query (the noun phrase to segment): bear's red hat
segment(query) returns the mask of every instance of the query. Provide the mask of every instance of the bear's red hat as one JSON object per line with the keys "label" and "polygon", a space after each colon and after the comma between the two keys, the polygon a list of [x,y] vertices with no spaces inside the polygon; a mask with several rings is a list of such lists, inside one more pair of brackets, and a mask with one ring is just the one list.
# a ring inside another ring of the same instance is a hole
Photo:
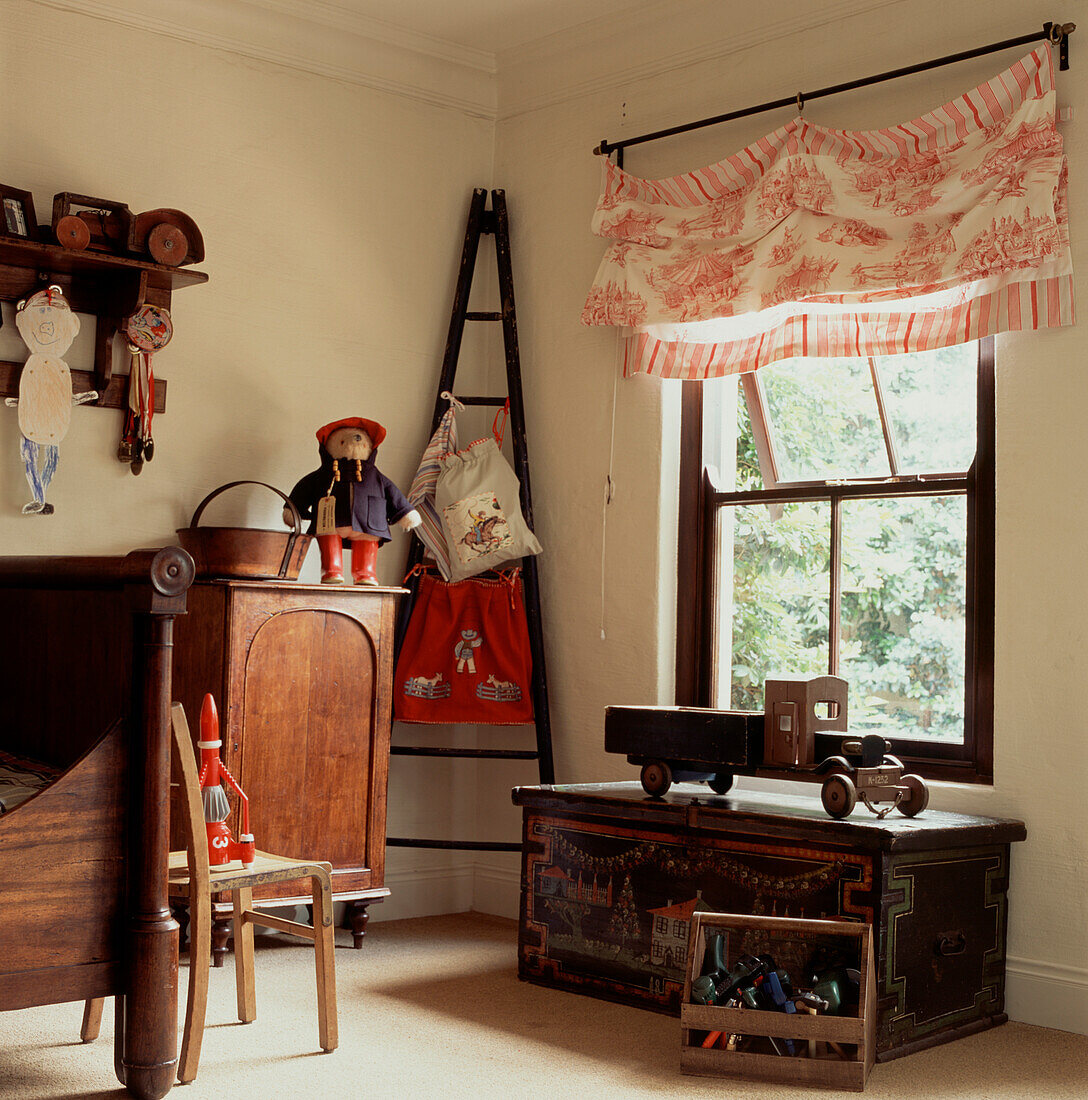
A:
{"label": "bear's red hat", "polygon": [[366,432],[371,441],[372,447],[376,449],[384,439],[387,433],[385,428],[375,421],[358,417],[349,417],[325,425],[318,429],[316,436],[321,446],[325,446],[330,435],[335,431],[342,428],[358,428]]}

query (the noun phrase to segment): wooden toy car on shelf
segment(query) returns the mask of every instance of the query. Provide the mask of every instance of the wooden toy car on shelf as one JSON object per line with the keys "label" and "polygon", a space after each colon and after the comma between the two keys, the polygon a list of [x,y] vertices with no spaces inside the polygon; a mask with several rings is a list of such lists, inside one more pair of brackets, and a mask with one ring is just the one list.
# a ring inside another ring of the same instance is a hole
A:
{"label": "wooden toy car on shelf", "polygon": [[53,196],[52,229],[59,245],[75,251],[92,250],[147,259],[171,267],[187,263],[199,263],[204,257],[203,238],[193,219],[179,210],[157,209],[134,215],[125,203],[65,192]]}
{"label": "wooden toy car on shelf", "polygon": [[[840,755],[830,755],[817,762],[816,734],[847,731],[847,682],[839,677],[821,676],[808,679],[767,679],[764,712],[715,710],[710,708],[609,706],[605,716],[605,750],[626,755],[629,762],[641,766],[640,780],[645,791],[653,797],[664,797],[673,782],[705,781],[719,795],[729,791],[737,774],[753,775],[770,769],[794,771],[800,776],[826,774],[821,793],[823,806],[831,817],[847,817],[859,799],[881,818],[893,808],[911,817],[923,810],[928,802],[928,789],[921,777],[905,774],[900,760],[884,754],[888,744],[878,735],[843,740]],[[882,811],[875,808],[881,803],[889,804]]]}

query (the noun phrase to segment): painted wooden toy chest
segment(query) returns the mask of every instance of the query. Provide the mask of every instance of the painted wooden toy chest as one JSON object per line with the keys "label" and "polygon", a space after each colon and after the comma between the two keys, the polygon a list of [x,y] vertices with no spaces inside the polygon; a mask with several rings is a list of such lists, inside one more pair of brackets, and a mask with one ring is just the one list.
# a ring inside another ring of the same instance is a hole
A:
{"label": "painted wooden toy chest", "polygon": [[524,809],[518,975],[525,980],[678,1014],[684,979],[690,921],[696,911],[794,917],[855,919],[873,925],[876,968],[876,1058],[880,1062],[1004,1022],[1005,962],[1010,844],[1027,836],[1023,822],[928,811],[911,820],[894,815],[881,820],[861,810],[838,822],[825,815],[818,798],[749,793],[715,796],[702,786],[678,785],[663,800],[648,797],[637,782],[514,788],[513,801]]}

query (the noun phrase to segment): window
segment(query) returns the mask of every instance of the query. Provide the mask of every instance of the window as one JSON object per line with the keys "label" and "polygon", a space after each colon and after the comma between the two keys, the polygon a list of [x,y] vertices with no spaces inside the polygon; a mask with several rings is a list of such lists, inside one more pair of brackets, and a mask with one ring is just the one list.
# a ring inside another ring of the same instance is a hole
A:
{"label": "window", "polygon": [[[993,340],[936,351],[868,359],[788,360],[736,378],[685,384],[682,431],[677,702],[728,709],[763,710],[763,683],[767,676],[837,674],[850,683],[850,733],[880,732],[924,776],[972,781],[992,779],[993,531]],[[840,737],[823,735],[817,756],[836,752]]]}

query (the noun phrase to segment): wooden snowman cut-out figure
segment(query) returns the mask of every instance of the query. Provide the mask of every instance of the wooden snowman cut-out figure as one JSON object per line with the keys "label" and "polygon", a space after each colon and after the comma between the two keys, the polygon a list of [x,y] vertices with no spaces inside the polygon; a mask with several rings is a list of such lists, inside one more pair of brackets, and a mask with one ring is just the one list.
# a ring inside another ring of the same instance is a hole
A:
{"label": "wooden snowman cut-out figure", "polygon": [[[321,467],[300,479],[289,495],[302,517],[311,520],[307,533],[316,534],[321,558],[323,584],[344,584],[342,550],[345,542],[350,543],[352,580],[359,585],[378,586],[375,570],[378,547],[389,540],[391,524],[407,531],[417,527],[422,520],[401,491],[375,467],[377,448],[387,435],[384,427],[373,420],[355,417],[328,423],[317,431]],[[284,521],[290,525],[291,515],[285,510]]]}
{"label": "wooden snowman cut-out figure", "polygon": [[16,327],[31,353],[20,375],[18,398],[7,398],[6,404],[19,410],[18,421],[22,435],[21,450],[26,476],[34,498],[21,509],[24,514],[53,514],[53,506],[45,502],[45,493],[57,468],[60,443],[66,434],[70,423],[72,406],[97,399],[96,390],[73,395],[71,373],[62,357],[70,347],[80,329],[79,317],[71,311],[59,286],[49,286],[17,304]]}

